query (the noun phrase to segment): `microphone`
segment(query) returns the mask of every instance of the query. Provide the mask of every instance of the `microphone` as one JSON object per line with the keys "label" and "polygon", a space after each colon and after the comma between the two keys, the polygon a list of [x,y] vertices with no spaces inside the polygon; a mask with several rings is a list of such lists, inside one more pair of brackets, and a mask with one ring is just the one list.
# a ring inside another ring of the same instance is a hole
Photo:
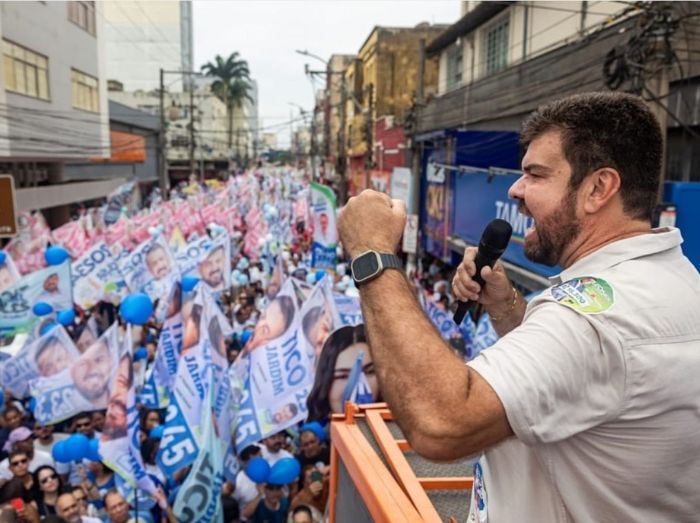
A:
{"label": "microphone", "polygon": [[[485,266],[493,267],[496,262],[506,249],[512,234],[512,228],[509,222],[501,219],[494,219],[487,225],[482,234],[475,259],[476,272],[472,279],[483,287],[484,283],[481,273],[481,269]],[[461,325],[465,315],[477,302],[470,301],[460,301],[453,318],[457,325]]]}

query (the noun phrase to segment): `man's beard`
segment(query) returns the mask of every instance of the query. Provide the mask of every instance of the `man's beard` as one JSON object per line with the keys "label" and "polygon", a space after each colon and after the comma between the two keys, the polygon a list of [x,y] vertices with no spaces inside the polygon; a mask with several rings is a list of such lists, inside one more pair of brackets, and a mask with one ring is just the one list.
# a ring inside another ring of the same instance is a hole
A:
{"label": "man's beard", "polygon": [[525,242],[524,253],[527,258],[534,262],[552,266],[558,264],[565,249],[580,233],[580,225],[576,217],[576,192],[571,190],[562,200],[558,208],[549,215],[538,220],[535,224],[534,238]]}

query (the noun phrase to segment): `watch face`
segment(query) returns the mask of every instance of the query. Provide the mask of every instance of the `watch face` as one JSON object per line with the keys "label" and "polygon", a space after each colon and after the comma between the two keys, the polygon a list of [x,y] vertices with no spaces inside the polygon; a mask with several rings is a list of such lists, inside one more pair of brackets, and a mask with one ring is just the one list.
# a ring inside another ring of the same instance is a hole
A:
{"label": "watch face", "polygon": [[356,282],[361,282],[372,277],[378,272],[380,267],[378,254],[370,251],[362,254],[353,261],[351,266],[353,277]]}

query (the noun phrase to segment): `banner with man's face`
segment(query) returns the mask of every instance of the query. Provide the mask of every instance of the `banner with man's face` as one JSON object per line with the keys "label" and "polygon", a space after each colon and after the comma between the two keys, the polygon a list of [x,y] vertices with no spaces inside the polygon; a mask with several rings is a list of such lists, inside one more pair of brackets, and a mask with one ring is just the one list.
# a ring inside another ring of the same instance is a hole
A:
{"label": "banner with man's face", "polygon": [[8,389],[16,398],[25,398],[29,393],[29,382],[41,377],[49,378],[67,369],[81,354],[62,326],[58,325],[42,336],[25,346],[13,357],[0,364],[0,382],[4,388]]}
{"label": "banner with man's face", "polygon": [[129,289],[134,292],[145,292],[153,301],[160,300],[161,307],[156,312],[156,317],[162,320],[166,313],[166,303],[174,285],[180,278],[180,274],[175,259],[161,234],[142,243],[125,258],[119,262],[119,268]]}
{"label": "banner with man's face", "polygon": [[119,362],[118,324],[114,323],[107,331],[66,368],[60,372],[48,377],[41,377],[30,383],[30,390],[36,401],[34,416],[41,424],[50,424],[57,423],[84,411],[104,410],[109,406],[110,393]]}
{"label": "banner with man's face", "polygon": [[301,327],[302,333],[301,340],[309,357],[313,363],[314,369],[323,348],[325,342],[331,332],[340,327],[342,323],[334,301],[329,277],[324,277],[314,286],[312,292],[302,305],[301,312]]}
{"label": "banner with man's face", "polygon": [[109,302],[117,306],[127,294],[129,290],[110,250],[106,243],[100,241],[90,249],[72,265],[73,285],[73,292],[75,303],[86,311],[101,301]]}
{"label": "banner with man's face", "polygon": [[176,256],[177,261],[180,272],[183,276],[196,276],[214,293],[220,293],[230,287],[231,261],[231,246],[230,237],[226,232],[213,238],[208,236],[188,242],[185,248],[180,250]]}
{"label": "banner with man's face", "polygon": [[38,318],[32,312],[33,306],[39,302],[45,302],[52,306],[55,311],[65,310],[73,308],[70,261],[66,261],[60,265],[46,267],[22,277],[0,293],[0,332],[10,335],[21,332],[29,333]]}
{"label": "banner with man's face", "polygon": [[105,464],[115,472],[130,485],[153,494],[157,491],[155,485],[146,472],[140,452],[139,429],[139,414],[136,407],[133,366],[133,357],[131,333],[131,327],[129,326],[118,355],[118,364],[113,384],[110,391],[104,426],[100,438],[100,453]]}
{"label": "banner with man's face", "polygon": [[236,447],[240,449],[261,439],[285,429],[306,418],[307,412],[306,399],[310,391],[313,378],[311,362],[301,340],[300,317],[292,280],[288,279],[275,299],[270,302],[256,325],[253,336],[236,362],[235,378],[242,379],[243,385],[236,425]]}
{"label": "banner with man's face", "polygon": [[336,249],[338,238],[336,223],[336,198],[331,188],[312,181],[310,186],[311,212],[314,228],[312,248],[312,267],[334,270],[336,265]]}

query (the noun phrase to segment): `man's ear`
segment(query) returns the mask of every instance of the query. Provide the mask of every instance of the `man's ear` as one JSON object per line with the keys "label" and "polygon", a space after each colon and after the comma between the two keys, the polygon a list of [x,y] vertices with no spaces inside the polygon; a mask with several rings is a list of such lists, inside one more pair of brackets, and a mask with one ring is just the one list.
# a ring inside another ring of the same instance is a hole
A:
{"label": "man's ear", "polygon": [[584,210],[588,213],[592,214],[596,213],[609,204],[614,197],[619,194],[621,185],[621,180],[619,172],[615,169],[608,167],[604,167],[593,172],[584,180],[583,184]]}

